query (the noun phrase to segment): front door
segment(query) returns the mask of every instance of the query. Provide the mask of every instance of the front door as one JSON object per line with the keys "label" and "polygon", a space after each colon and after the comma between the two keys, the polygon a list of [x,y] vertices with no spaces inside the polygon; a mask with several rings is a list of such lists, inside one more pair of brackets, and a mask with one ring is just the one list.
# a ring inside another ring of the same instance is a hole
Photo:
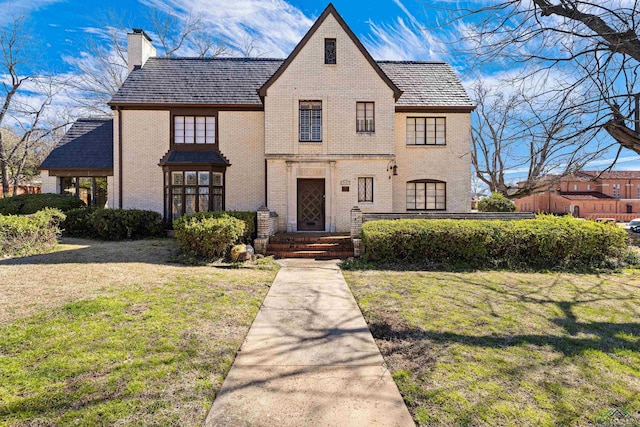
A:
{"label": "front door", "polygon": [[297,179],[297,227],[298,231],[325,231],[325,179]]}

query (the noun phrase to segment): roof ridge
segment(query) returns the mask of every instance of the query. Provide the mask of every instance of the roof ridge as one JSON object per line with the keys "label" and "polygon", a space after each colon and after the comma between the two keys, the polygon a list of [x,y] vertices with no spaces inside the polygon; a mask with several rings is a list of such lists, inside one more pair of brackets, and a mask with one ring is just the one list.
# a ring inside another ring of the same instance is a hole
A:
{"label": "roof ridge", "polygon": [[190,57],[187,56],[183,57],[151,57],[148,59],[163,60],[187,60],[210,61],[236,61],[240,62],[245,61],[259,62],[280,61],[284,61],[284,58],[274,58],[252,57]]}
{"label": "roof ridge", "polygon": [[435,64],[450,65],[448,62],[444,61],[427,61],[407,60],[376,60],[377,63],[399,64]]}

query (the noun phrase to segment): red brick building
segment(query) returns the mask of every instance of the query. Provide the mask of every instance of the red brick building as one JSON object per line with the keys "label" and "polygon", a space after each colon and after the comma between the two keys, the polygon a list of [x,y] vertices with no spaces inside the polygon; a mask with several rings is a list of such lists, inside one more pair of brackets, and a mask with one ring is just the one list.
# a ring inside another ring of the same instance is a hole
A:
{"label": "red brick building", "polygon": [[[588,218],[614,218],[620,221],[627,221],[640,217],[640,171],[619,171],[605,172],[598,176],[600,172],[592,171],[582,171],[573,175],[562,177],[551,186],[550,190],[514,200],[518,211],[540,213],[570,213],[577,217]],[[548,177],[552,180],[557,177]]]}

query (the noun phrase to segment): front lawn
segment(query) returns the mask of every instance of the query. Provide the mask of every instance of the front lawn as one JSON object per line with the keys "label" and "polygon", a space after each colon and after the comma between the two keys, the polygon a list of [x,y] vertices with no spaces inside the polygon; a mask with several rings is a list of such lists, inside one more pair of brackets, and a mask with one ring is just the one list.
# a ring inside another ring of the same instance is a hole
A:
{"label": "front lawn", "polygon": [[358,302],[416,422],[421,425],[467,425],[568,426],[603,425],[617,417],[635,418],[636,423],[614,425],[640,425],[640,274],[629,272],[608,275],[534,274],[503,272],[449,273],[431,272],[344,271],[345,276]]}
{"label": "front lawn", "polygon": [[233,269],[182,266],[168,262],[176,254],[175,240],[165,239],[124,242],[99,242],[68,238],[56,253],[0,261],[0,425],[201,425],[245,335],[275,275],[275,271],[251,268]]}

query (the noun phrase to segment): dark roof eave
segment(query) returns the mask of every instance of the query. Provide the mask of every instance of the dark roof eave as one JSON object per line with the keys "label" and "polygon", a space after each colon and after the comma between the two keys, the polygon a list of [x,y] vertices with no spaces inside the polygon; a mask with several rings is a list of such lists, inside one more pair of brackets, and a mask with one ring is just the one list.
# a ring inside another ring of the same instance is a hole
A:
{"label": "dark roof eave", "polygon": [[267,89],[273,84],[288,67],[302,49],[328,16],[332,14],[336,20],[380,77],[391,88],[394,93],[394,98],[397,102],[403,92],[384,72],[355,35],[334,7],[330,2],[320,16],[286,59],[276,71],[258,90],[258,95],[263,99],[266,95]]}
{"label": "dark roof eave", "polygon": [[212,108],[226,110],[257,111],[264,111],[264,104],[222,104],[200,103],[178,103],[168,102],[164,103],[160,102],[144,103],[137,103],[115,102],[110,101],[106,104],[113,109],[161,109],[184,108]]}
{"label": "dark roof eave", "polygon": [[450,105],[446,106],[417,106],[395,105],[395,112],[451,112],[470,113],[474,111],[477,106],[473,105],[469,105],[453,106]]}

